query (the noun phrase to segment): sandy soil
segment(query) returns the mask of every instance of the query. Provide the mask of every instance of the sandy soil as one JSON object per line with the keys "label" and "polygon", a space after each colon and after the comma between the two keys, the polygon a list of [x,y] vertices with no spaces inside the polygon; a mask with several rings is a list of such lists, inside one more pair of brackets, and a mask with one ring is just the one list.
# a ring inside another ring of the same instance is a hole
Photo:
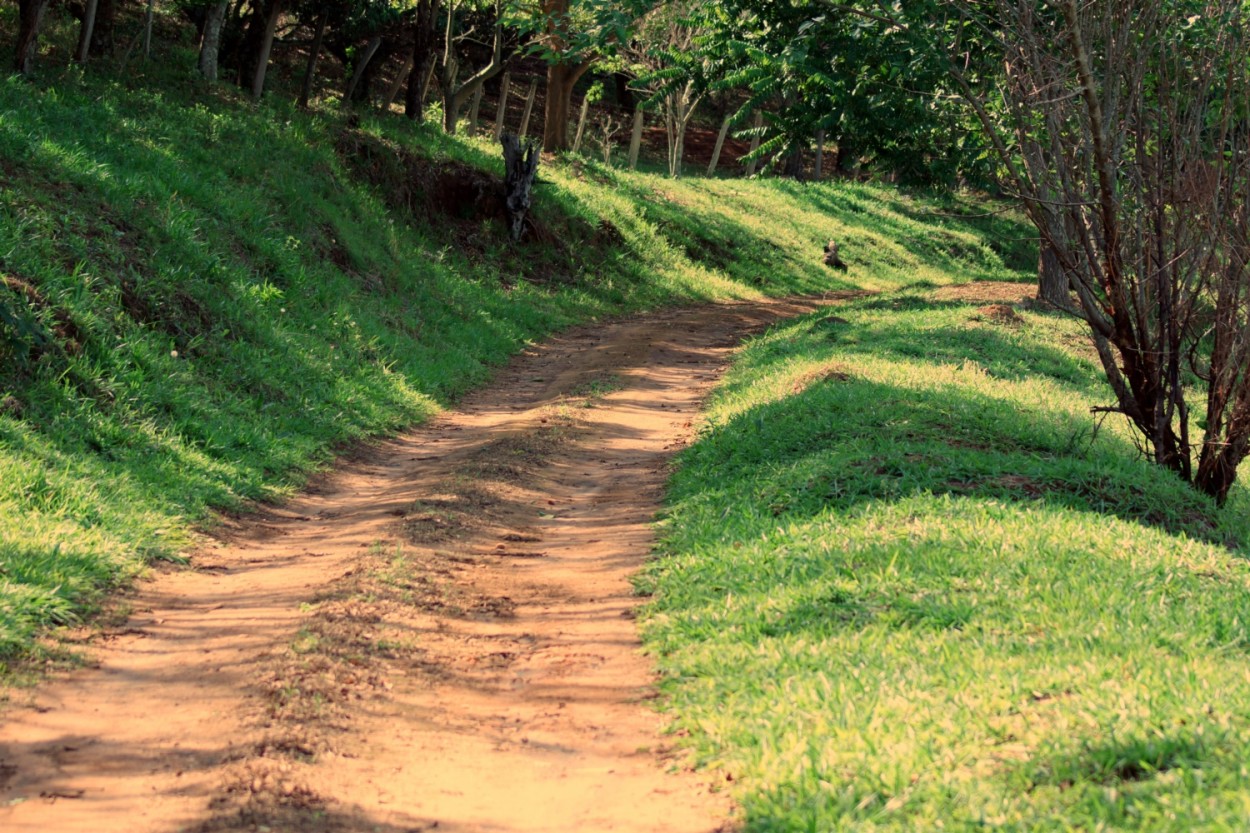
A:
{"label": "sandy soil", "polygon": [[358,453],[289,504],[226,523],[185,569],[157,574],[133,593],[129,619],[88,640],[89,667],[59,676],[30,692],[16,692],[0,723],[0,830],[7,831],[406,831],[712,831],[733,829],[733,810],[722,789],[727,774],[689,770],[652,707],[654,674],[639,650],[630,577],[646,558],[670,456],[691,438],[701,401],[739,339],[780,317],[814,308],[812,301],[728,305],[669,312],[570,332],[521,356],[492,384],[431,424]]}

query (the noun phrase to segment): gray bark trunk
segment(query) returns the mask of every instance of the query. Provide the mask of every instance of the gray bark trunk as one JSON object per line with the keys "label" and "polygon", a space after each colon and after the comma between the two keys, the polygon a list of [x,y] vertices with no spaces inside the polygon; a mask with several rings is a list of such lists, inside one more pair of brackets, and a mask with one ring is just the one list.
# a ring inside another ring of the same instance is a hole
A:
{"label": "gray bark trunk", "polygon": [[229,5],[229,0],[223,0],[210,8],[207,13],[204,34],[199,54],[198,69],[203,78],[214,83],[218,77],[218,61],[220,49],[221,36],[225,18]]}

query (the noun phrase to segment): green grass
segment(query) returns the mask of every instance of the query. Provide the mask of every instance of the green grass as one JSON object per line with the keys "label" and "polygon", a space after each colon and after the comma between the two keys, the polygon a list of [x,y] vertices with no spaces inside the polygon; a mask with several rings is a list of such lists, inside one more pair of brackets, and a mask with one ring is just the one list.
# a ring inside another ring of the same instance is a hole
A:
{"label": "green grass", "polygon": [[[861,286],[877,288],[1015,275],[1008,266],[1029,258],[1023,229],[986,237],[975,223],[924,216],[946,206],[867,184],[802,187],[775,181],[670,181],[569,158],[543,167],[534,210],[542,232],[513,247],[499,223],[443,209],[429,186],[441,171],[502,172],[498,149],[485,140],[448,139],[432,128],[364,114],[357,130],[333,104],[306,114],[290,106],[281,66],[273,73],[277,92],[260,105],[194,78],[194,45],[160,37],[155,59],[116,71],[104,60],[64,70],[77,28],[59,11],[49,15],[39,82],[0,79],[0,371],[0,661],[29,651],[43,626],[78,620],[154,559],[176,559],[214,512],[287,495],[346,444],[417,423],[451,404],[526,344],[576,322],[664,305]],[[820,263],[820,247],[831,234],[841,239],[850,274],[831,273]],[[16,9],[0,7],[0,41],[11,42]]]}
{"label": "green grass", "polygon": [[778,327],[751,344],[719,390],[700,440],[685,453],[672,485],[660,554],[641,583],[654,594],[645,628],[647,646],[662,666],[670,709],[703,761],[729,770],[750,831],[1083,830],[1243,830],[1250,807],[1250,576],[1246,492],[1239,488],[1224,511],[1138,456],[1124,427],[1109,421],[1096,431],[1089,407],[1109,401],[1076,323],[1026,310],[1019,326],[994,323],[972,306],[910,292],[874,298]]}

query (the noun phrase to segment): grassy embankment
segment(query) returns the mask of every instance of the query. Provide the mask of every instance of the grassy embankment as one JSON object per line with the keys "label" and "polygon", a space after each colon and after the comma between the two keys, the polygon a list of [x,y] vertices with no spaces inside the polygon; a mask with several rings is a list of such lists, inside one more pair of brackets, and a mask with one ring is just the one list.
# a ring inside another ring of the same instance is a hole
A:
{"label": "grassy embankment", "polygon": [[[192,77],[193,53],[183,50],[128,69],[126,82],[109,80],[107,68],[58,71],[75,35],[65,22],[49,29],[45,74],[38,84],[0,80],[0,300],[9,316],[0,322],[0,662],[30,650],[42,625],[77,620],[153,559],[175,559],[213,512],[287,494],[345,443],[422,420],[479,383],[524,344],[571,323],[666,304],[860,286],[887,289],[918,280],[945,281],[1004,275],[1001,258],[968,227],[916,219],[922,207],[887,190],[851,185],[807,189],[776,182],[670,182],[653,176],[620,174],[583,161],[544,166],[534,213],[540,225],[520,248],[472,201],[474,190],[503,167],[490,143],[450,139],[397,118],[365,117],[357,130],[333,107],[306,115],[276,97],[260,107]],[[857,264],[847,276],[831,273],[820,263],[820,247],[830,233],[842,238],[844,256]],[[1025,261],[1011,231],[998,230],[1000,244]],[[11,34],[12,8],[0,15],[0,34]]]}
{"label": "grassy embankment", "polygon": [[1240,486],[1223,512],[1138,456],[1128,434],[1111,418],[1096,432],[1090,406],[1111,404],[1093,357],[1075,322],[1025,309],[988,309],[923,290],[884,295],[784,325],[751,344],[717,394],[702,439],[685,453],[671,492],[661,553],[644,582],[655,594],[646,627],[648,645],[662,664],[671,708],[701,757],[730,771],[751,831],[1088,830],[1243,831],[1250,813],[1250,533],[1246,490]]}

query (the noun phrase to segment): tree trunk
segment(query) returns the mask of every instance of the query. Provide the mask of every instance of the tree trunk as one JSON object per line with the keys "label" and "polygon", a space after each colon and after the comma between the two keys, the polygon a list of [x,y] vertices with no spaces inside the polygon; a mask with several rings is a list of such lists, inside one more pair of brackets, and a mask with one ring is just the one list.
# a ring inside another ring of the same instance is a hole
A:
{"label": "tree trunk", "polygon": [[501,141],[505,126],[507,111],[507,106],[510,92],[511,82],[511,77],[510,72],[505,72],[501,82],[496,115],[494,134],[495,141]]}
{"label": "tree trunk", "polygon": [[148,0],[147,10],[145,16],[144,39],[144,61],[146,62],[150,57],[152,33],[154,18],[154,10],[155,0]]}
{"label": "tree trunk", "polygon": [[81,64],[85,64],[89,56],[99,4],[97,0],[87,0],[80,32],[80,37],[77,49],[76,60]]}
{"label": "tree trunk", "polygon": [[789,177],[801,182],[803,174],[803,152],[802,145],[796,141],[787,156],[784,174]]}
{"label": "tree trunk", "polygon": [[708,177],[712,177],[715,173],[731,123],[731,117],[727,115],[724,119],[716,141],[706,174]]}
{"label": "tree trunk", "polygon": [[820,181],[823,177],[823,168],[825,133],[824,129],[821,129],[816,132],[816,149],[815,153],[813,177],[816,181]]}
{"label": "tree trunk", "polygon": [[271,0],[263,36],[258,54],[255,73],[252,84],[252,96],[258,100],[263,94],[266,74],[278,23],[283,11],[284,0]]}
{"label": "tree trunk", "polygon": [[484,94],[484,84],[477,88],[471,101],[469,110],[467,130],[467,134],[470,138],[476,136],[478,129],[481,102]]}
{"label": "tree trunk", "polygon": [[550,152],[562,151],[570,148],[568,129],[572,93],[575,85],[589,67],[588,61],[575,65],[557,63],[548,65],[543,142],[544,149]]}
{"label": "tree trunk", "polygon": [[225,17],[229,4],[229,0],[222,0],[209,9],[206,18],[199,56],[198,67],[200,73],[207,81],[216,82],[218,75],[218,62],[222,31]]}
{"label": "tree trunk", "polygon": [[412,69],[409,73],[405,99],[405,116],[411,120],[418,122],[424,121],[424,85],[434,67],[438,12],[441,6],[441,0],[420,0],[417,6],[417,11],[413,32]]}
{"label": "tree trunk", "polygon": [[44,13],[48,4],[48,0],[19,0],[19,29],[15,57],[15,70],[22,75],[28,77],[32,75],[38,50],[38,36]]}
{"label": "tree trunk", "polygon": [[1038,298],[1061,309],[1069,309],[1072,305],[1069,280],[1063,269],[1058,254],[1044,238],[1039,245],[1038,274]]}
{"label": "tree trunk", "polygon": [[[523,140],[527,135],[529,123],[536,98],[537,88],[537,82],[535,79],[531,84],[522,116],[520,127],[518,134],[519,138]],[[566,143],[567,141],[567,129],[566,131]]]}
{"label": "tree trunk", "polygon": [[590,103],[589,96],[585,96],[583,100],[575,136],[573,143],[572,149],[575,154],[579,152],[582,141]]}
{"label": "tree trunk", "polygon": [[387,92],[381,107],[382,112],[389,112],[400,91],[403,87],[413,68],[413,57],[410,53],[405,60],[403,65],[395,77]]}
{"label": "tree trunk", "polygon": [[[754,131],[750,145],[749,154],[754,154],[758,149],[761,142],[761,137],[759,131],[763,125],[763,115],[762,111],[756,111],[753,127]],[[757,166],[757,160],[753,158],[747,162],[745,174],[748,178],[755,174]]]}
{"label": "tree trunk", "polygon": [[637,108],[634,112],[634,118],[632,130],[628,164],[630,170],[636,170],[638,160],[640,151],[641,141],[644,124],[644,113],[641,108]]}
{"label": "tree trunk", "polygon": [[298,104],[301,109],[307,109],[314,89],[316,76],[316,69],[324,43],[324,39],[332,6],[328,4],[323,9],[317,21],[313,40],[311,45]]}
{"label": "tree trunk", "polygon": [[523,150],[521,139],[510,133],[505,133],[501,139],[505,163],[505,201],[511,233],[514,240],[519,240],[524,228],[525,216],[531,204],[531,193],[539,161],[539,146],[533,142],[526,142]]}
{"label": "tree trunk", "polygon": [[367,68],[382,45],[383,36],[379,34],[372,37],[366,46],[364,51],[357,61],[352,75],[345,89],[343,100],[344,104],[348,104],[353,100],[360,82],[364,78]]}

